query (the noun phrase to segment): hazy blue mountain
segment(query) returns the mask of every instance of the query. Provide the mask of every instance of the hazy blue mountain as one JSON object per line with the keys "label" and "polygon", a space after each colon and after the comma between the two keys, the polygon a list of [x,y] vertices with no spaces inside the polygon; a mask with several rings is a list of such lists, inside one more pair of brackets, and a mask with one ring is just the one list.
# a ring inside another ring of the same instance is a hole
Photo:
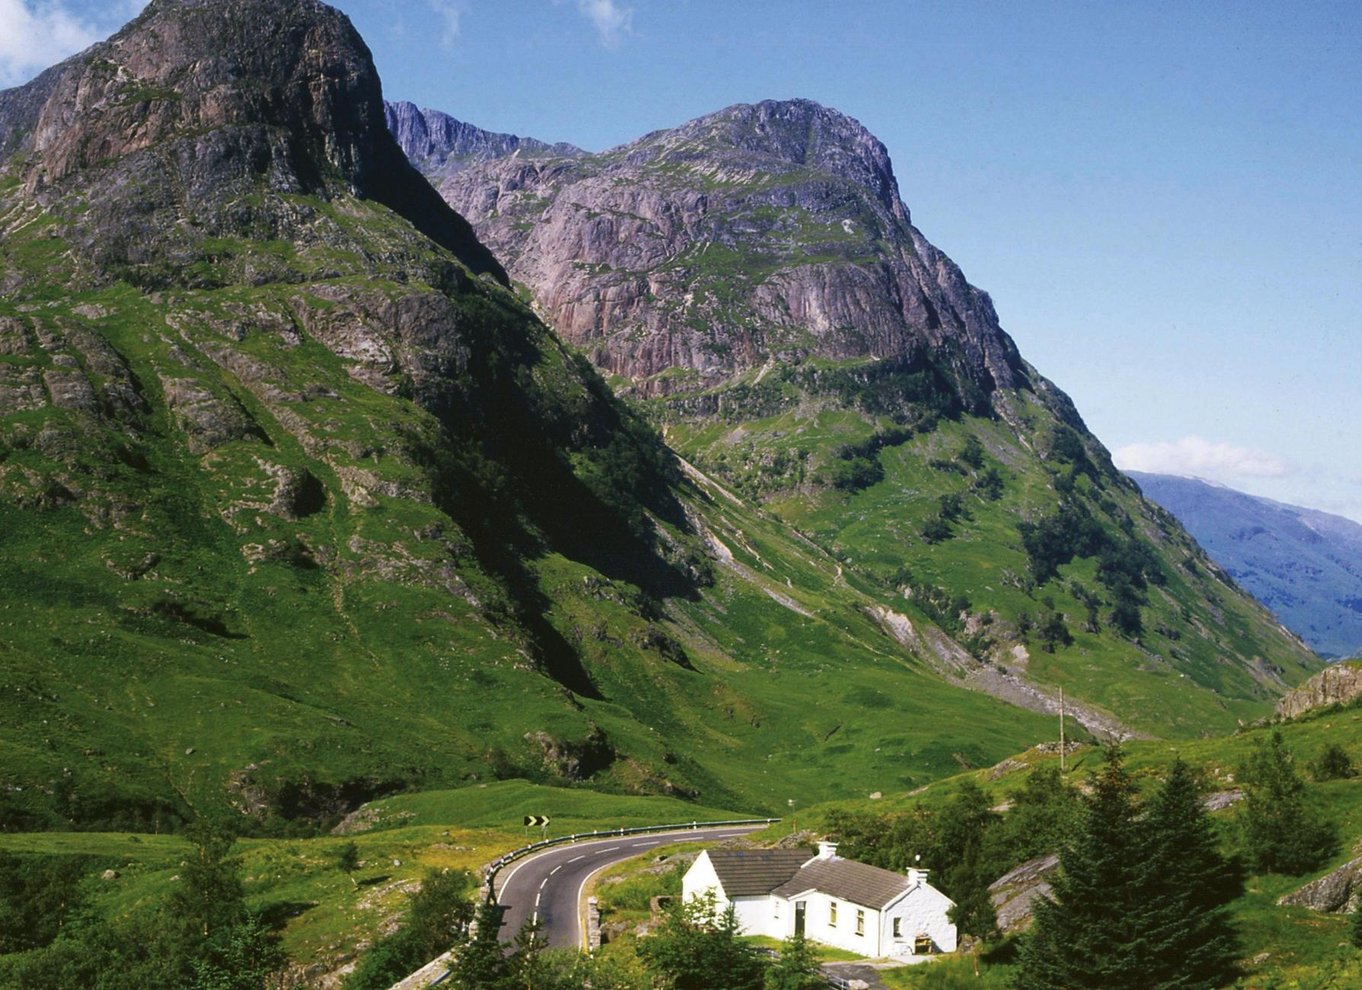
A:
{"label": "hazy blue mountain", "polygon": [[1342,517],[1250,495],[1204,480],[1128,471],[1147,496],[1174,514],[1219,564],[1322,656],[1333,658],[1362,654],[1362,525]]}

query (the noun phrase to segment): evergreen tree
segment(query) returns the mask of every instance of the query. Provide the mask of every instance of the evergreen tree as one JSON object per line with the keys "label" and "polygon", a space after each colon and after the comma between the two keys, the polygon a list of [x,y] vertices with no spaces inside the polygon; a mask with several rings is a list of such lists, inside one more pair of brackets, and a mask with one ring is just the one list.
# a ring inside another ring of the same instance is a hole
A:
{"label": "evergreen tree", "polygon": [[783,942],[779,958],[765,973],[765,990],[820,990],[827,986],[827,981],[821,972],[818,961],[811,947],[802,933],[796,933]]}
{"label": "evergreen tree", "polygon": [[1148,975],[1150,987],[1202,990],[1222,986],[1231,981],[1240,944],[1229,919],[1225,905],[1239,892],[1239,872],[1221,853],[1213,824],[1201,804],[1190,768],[1180,759],[1175,761],[1149,807],[1145,822],[1150,877],[1149,902],[1154,909]]}
{"label": "evergreen tree", "polygon": [[991,809],[988,797],[972,780],[966,780],[955,796],[939,816],[933,862],[943,864],[941,882],[944,890],[956,903],[950,918],[962,931],[981,936],[989,934],[996,926],[996,918],[987,886],[995,876],[986,859],[984,850],[987,832],[999,818]]}
{"label": "evergreen tree", "polygon": [[1318,758],[1310,764],[1311,775],[1318,781],[1353,778],[1358,774],[1349,755],[1338,743],[1329,743],[1321,752]]}
{"label": "evergreen tree", "polygon": [[490,895],[480,902],[475,915],[475,930],[473,936],[455,956],[452,971],[454,985],[463,990],[495,990],[503,985],[511,970],[499,939],[503,910]]}
{"label": "evergreen tree", "polygon": [[733,908],[718,912],[714,896],[711,892],[704,896],[673,902],[657,930],[639,943],[638,952],[659,986],[668,990],[759,990],[763,985],[764,968],[761,960],[750,946],[738,939],[739,929]]}
{"label": "evergreen tree", "polygon": [[1246,787],[1241,822],[1245,854],[1252,868],[1259,872],[1303,873],[1322,864],[1332,852],[1337,842],[1333,827],[1308,805],[1305,799],[1305,784],[1295,769],[1294,758],[1279,732],[1274,730],[1266,742],[1260,740],[1239,774]]}
{"label": "evergreen tree", "polygon": [[1061,851],[1061,870],[1053,882],[1053,898],[1036,901],[1033,928],[1023,945],[1016,987],[1026,990],[1148,990],[1148,934],[1153,926],[1147,897],[1149,882],[1132,782],[1123,767],[1118,748],[1108,749],[1106,764],[1095,777],[1079,834]]}

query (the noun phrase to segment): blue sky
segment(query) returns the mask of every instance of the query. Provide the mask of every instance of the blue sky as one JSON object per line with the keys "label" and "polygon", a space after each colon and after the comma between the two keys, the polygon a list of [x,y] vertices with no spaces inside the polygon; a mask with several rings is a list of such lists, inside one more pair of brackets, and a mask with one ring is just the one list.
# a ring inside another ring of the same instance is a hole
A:
{"label": "blue sky", "polygon": [[[915,224],[993,297],[1004,325],[1030,361],[1072,395],[1091,428],[1126,466],[1201,476],[1245,490],[1362,519],[1362,391],[1357,384],[1362,335],[1362,3],[913,2],[909,0],[340,0],[374,52],[388,97],[440,109],[483,127],[602,149],[734,103],[800,95],[856,116],[887,145]],[[109,31],[141,5],[137,2],[0,0],[0,85],[12,84]]]}

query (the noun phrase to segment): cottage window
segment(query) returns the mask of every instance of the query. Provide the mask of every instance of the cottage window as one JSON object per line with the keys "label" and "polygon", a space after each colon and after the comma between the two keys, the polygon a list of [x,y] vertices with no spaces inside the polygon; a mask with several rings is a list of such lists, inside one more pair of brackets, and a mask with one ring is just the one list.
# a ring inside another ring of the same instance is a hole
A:
{"label": "cottage window", "polygon": [[892,925],[892,936],[897,939],[902,937],[901,930],[901,923],[902,919],[899,917],[894,917]]}
{"label": "cottage window", "polygon": [[836,901],[831,901],[829,909],[829,927],[836,927],[837,923],[837,913],[838,905]]}
{"label": "cottage window", "polygon": [[856,917],[856,926],[855,931],[858,936],[863,936],[865,927],[865,912],[862,910],[857,910]]}

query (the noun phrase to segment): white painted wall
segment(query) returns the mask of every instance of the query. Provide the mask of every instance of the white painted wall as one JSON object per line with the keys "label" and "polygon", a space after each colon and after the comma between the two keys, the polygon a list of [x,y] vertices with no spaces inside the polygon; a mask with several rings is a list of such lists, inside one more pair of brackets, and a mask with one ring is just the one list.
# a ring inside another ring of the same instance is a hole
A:
{"label": "white painted wall", "polygon": [[[880,911],[841,900],[816,891],[789,900],[782,908],[782,915],[789,912],[788,927],[783,934],[793,933],[794,901],[803,900],[807,903],[805,929],[806,938],[870,957],[881,955],[880,945],[882,924]],[[863,911],[865,916],[863,933],[858,935],[856,931],[857,911]],[[835,925],[831,920],[831,906],[837,904],[837,916]]]}
{"label": "white painted wall", "polygon": [[[883,915],[880,937],[883,955],[904,956],[913,954],[916,935],[925,932],[932,940],[937,950],[944,953],[956,951],[957,943],[957,927],[948,920],[947,913],[954,903],[940,891],[926,883],[920,883],[898,900],[886,906]],[[900,919],[901,939],[892,938],[894,918]]]}
{"label": "white painted wall", "polygon": [[[928,934],[939,952],[954,952],[957,946],[957,931],[946,915],[954,902],[922,879],[904,895],[881,910],[860,906],[813,890],[789,899],[766,896],[728,899],[706,852],[702,852],[682,879],[683,898],[689,900],[713,889],[720,912],[732,904],[742,933],[784,939],[794,932],[796,901],[806,901],[805,937],[868,957],[913,955],[915,938],[920,932]],[[856,934],[856,911],[865,913],[863,934]],[[893,919],[899,918],[901,938],[893,939]],[[831,904],[838,904],[836,925],[831,923]]]}
{"label": "white painted wall", "polygon": [[771,897],[767,895],[731,899],[727,896],[706,851],[701,853],[683,877],[682,886],[683,901],[701,897],[708,891],[714,891],[716,910],[722,914],[731,904],[740,930],[745,935],[772,935],[772,924]]}
{"label": "white painted wall", "polygon": [[716,873],[706,851],[702,851],[683,876],[682,887],[682,900],[691,900],[701,895],[704,891],[713,889],[721,910],[727,906],[727,901]]}

